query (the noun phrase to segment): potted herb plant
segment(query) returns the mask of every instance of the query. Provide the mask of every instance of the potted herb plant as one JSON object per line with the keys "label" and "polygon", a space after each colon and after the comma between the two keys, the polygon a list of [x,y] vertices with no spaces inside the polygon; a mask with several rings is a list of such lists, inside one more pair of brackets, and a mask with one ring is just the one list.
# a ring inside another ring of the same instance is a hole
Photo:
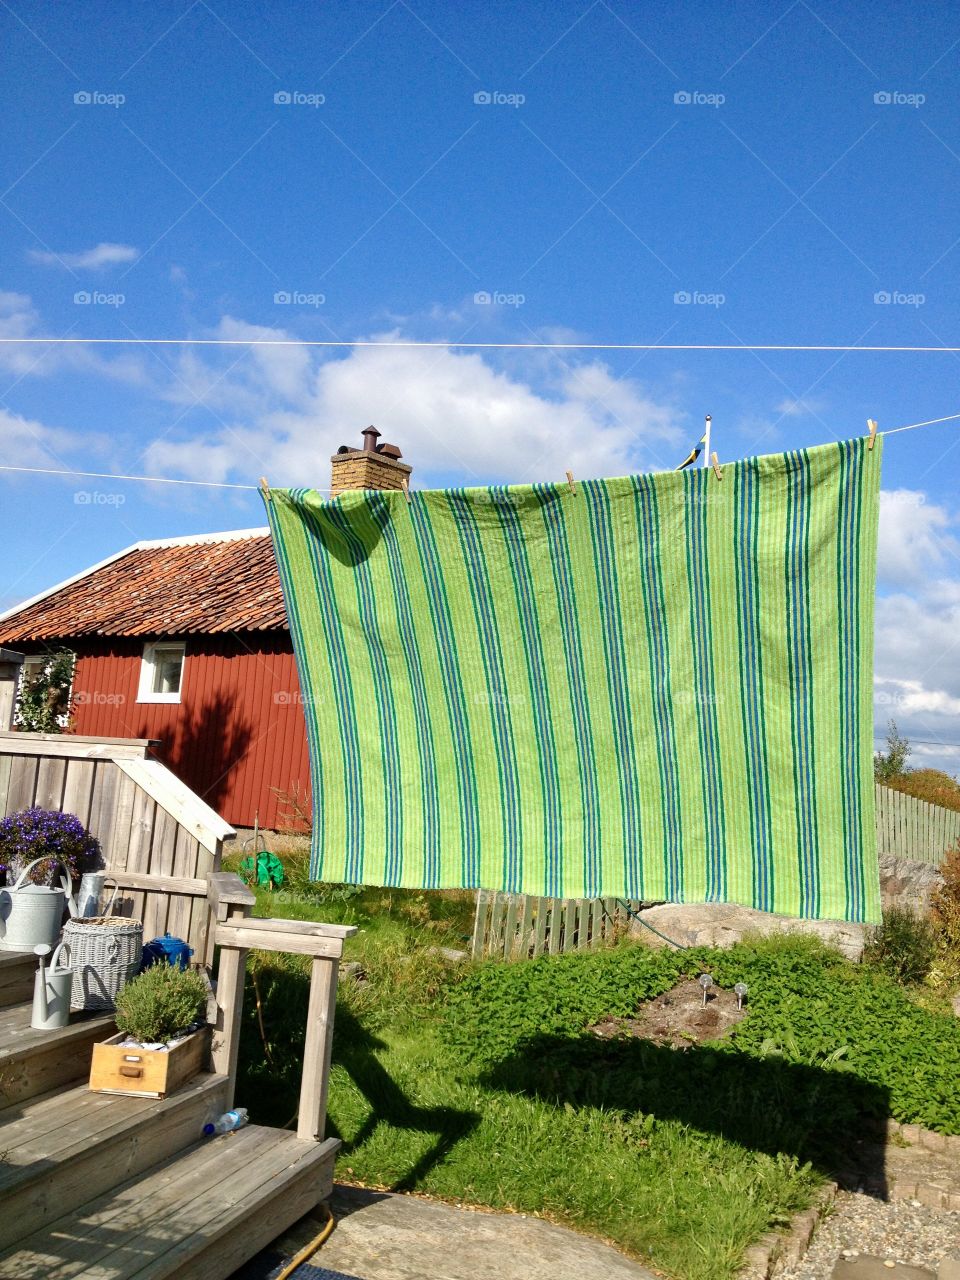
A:
{"label": "potted herb plant", "polygon": [[91,1090],[110,1093],[130,1093],[159,1098],[167,1096],[202,1068],[209,1046],[210,1028],[204,1024],[209,986],[201,972],[160,962],[151,966],[121,989],[116,998],[115,1019],[119,1034],[94,1046],[90,1083]]}

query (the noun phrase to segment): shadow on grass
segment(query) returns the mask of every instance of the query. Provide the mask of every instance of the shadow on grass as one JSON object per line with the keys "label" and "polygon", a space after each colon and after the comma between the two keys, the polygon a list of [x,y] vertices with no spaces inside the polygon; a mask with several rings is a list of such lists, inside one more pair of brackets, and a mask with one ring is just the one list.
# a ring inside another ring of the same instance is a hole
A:
{"label": "shadow on grass", "polygon": [[486,1071],[483,1084],[560,1105],[606,1109],[676,1121],[763,1153],[794,1155],[843,1185],[863,1186],[881,1199],[887,1196],[881,1123],[889,1116],[889,1091],[844,1069],[795,1063],[774,1055],[760,1059],[710,1044],[684,1049],[664,1047],[642,1039],[607,1040],[588,1034],[572,1038],[544,1035],[525,1041],[514,1053]]}
{"label": "shadow on grass", "polygon": [[386,1070],[376,1055],[376,1051],[388,1047],[367,1031],[347,1009],[337,1011],[337,1030],[342,1038],[340,1048],[335,1041],[334,1059],[348,1074],[369,1105],[370,1113],[357,1133],[348,1141],[344,1141],[343,1154],[348,1155],[366,1142],[382,1122],[397,1129],[436,1134],[436,1141],[392,1187],[398,1191],[412,1190],[429,1171],[444,1159],[452,1147],[475,1128],[480,1118],[477,1113],[445,1107],[419,1107],[411,1101]]}
{"label": "shadow on grass", "polygon": [[[302,972],[270,966],[260,972],[256,989],[248,978],[240,1052],[237,1102],[248,1107],[255,1122],[285,1127],[295,1120],[299,1093],[309,980]],[[434,1141],[391,1186],[396,1191],[412,1190],[479,1122],[479,1114],[448,1107],[418,1107],[397,1084],[376,1055],[389,1047],[368,1030],[343,1003],[338,1003],[335,1019],[333,1062],[347,1073],[369,1107],[369,1114],[355,1134],[347,1140],[328,1116],[327,1135],[342,1139],[341,1159],[362,1147],[381,1123],[412,1134],[434,1134]],[[265,1050],[257,1020],[257,998],[267,1013],[269,1051]]]}

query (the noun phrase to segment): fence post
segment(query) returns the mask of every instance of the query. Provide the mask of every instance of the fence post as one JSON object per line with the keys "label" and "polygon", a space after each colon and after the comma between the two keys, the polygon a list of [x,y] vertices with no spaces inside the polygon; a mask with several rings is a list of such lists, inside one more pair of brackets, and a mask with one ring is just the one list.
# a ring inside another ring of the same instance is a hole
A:
{"label": "fence post", "polygon": [[311,979],[298,1118],[297,1136],[300,1141],[320,1140],[324,1138],[338,978],[338,960],[314,957],[311,966]]}
{"label": "fence post", "polygon": [[[221,946],[216,988],[217,1016],[212,1038],[211,1059],[214,1072],[229,1077],[226,1104],[228,1109],[233,1106],[236,1078],[246,968],[247,948]],[[209,887],[208,896],[211,914],[221,921],[249,916],[256,897],[235,875],[227,873],[212,873],[208,879]]]}

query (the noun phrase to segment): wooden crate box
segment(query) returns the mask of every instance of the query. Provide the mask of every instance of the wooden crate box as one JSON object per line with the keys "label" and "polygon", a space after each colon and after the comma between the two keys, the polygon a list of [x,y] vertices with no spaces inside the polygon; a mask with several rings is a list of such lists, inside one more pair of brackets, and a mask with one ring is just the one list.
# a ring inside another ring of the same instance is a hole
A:
{"label": "wooden crate box", "polygon": [[199,1029],[169,1051],[122,1047],[123,1033],[94,1045],[89,1086],[91,1091],[116,1094],[128,1094],[156,1098],[164,1098],[179,1088],[202,1069],[209,1055],[211,1031],[210,1026]]}

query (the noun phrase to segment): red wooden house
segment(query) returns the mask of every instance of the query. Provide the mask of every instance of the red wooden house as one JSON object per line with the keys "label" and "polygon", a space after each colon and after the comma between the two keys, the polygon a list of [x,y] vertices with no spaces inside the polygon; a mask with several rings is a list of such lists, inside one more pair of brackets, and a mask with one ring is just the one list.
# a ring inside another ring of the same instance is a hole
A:
{"label": "red wooden house", "polygon": [[[233,826],[275,828],[286,816],[282,795],[309,796],[309,765],[298,678],[269,533],[262,528],[137,543],[0,615],[0,645],[24,653],[27,675],[31,659],[65,648],[75,653],[70,726],[76,734],[157,739],[154,753]],[[367,428],[362,451],[343,447],[333,459],[333,493],[353,488],[399,488],[411,472],[393,445],[377,446],[377,431]]]}

